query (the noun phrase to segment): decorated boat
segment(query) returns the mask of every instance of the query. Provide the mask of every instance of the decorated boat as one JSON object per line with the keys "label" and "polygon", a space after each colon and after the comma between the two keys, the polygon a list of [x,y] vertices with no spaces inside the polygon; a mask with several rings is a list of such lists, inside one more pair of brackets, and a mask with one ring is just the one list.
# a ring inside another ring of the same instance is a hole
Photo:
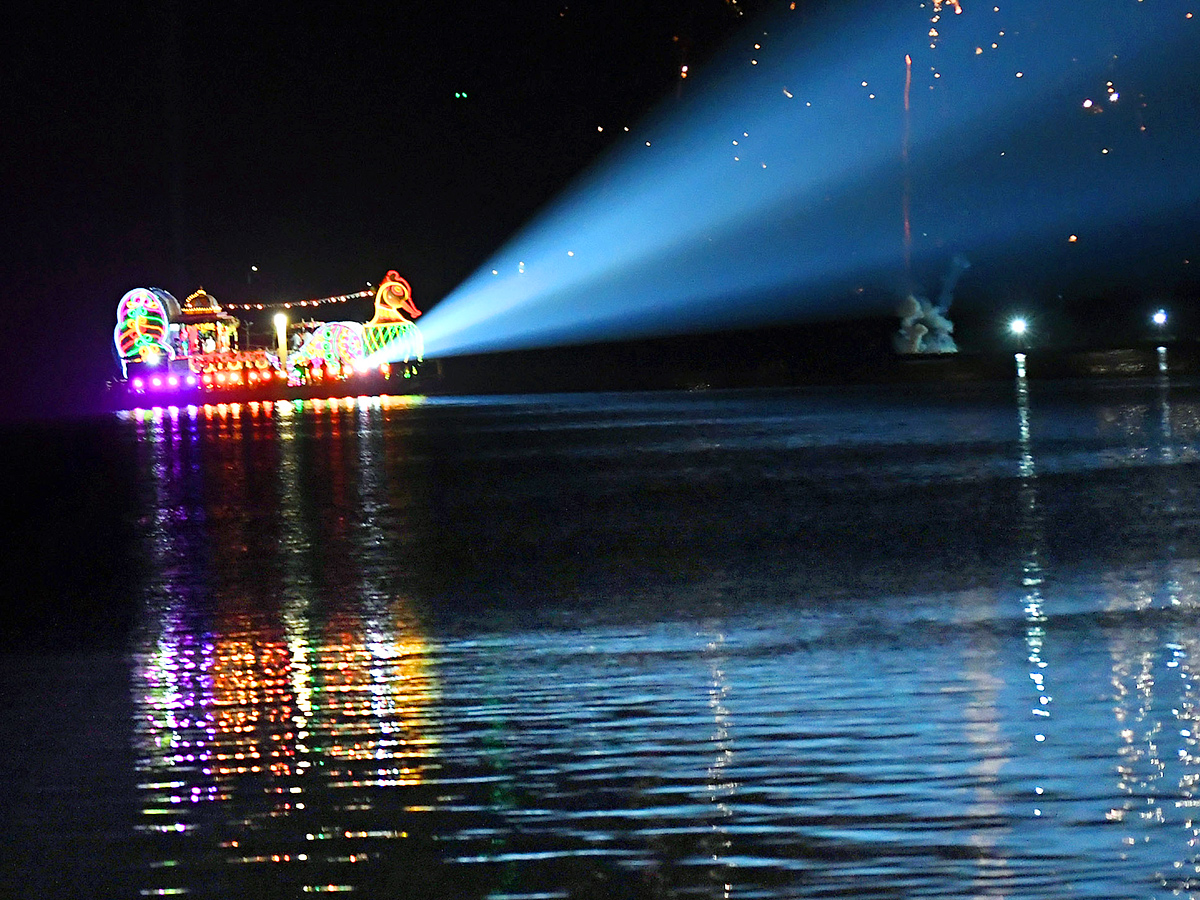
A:
{"label": "decorated boat", "polygon": [[[201,288],[181,302],[162,288],[136,288],[126,293],[119,302],[113,340],[120,376],[111,386],[115,401],[123,408],[138,406],[197,405],[250,401],[340,397],[380,393],[411,393],[417,390],[424,350],[421,332],[414,320],[422,314],[413,301],[410,283],[391,270],[376,289],[334,298],[283,304],[273,317],[274,336],[265,346],[252,346],[248,327]],[[368,322],[292,320],[286,311],[374,295],[374,314]],[[244,304],[238,308],[264,310],[264,304]]]}

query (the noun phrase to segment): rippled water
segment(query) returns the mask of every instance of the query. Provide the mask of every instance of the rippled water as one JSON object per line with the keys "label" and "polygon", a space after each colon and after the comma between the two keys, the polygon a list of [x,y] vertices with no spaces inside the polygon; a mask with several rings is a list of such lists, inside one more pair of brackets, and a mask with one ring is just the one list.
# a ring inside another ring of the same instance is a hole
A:
{"label": "rippled water", "polygon": [[[18,547],[48,572],[18,580],[8,593],[39,610],[3,657],[0,752],[10,763],[0,782],[8,808],[3,888],[16,897],[105,896],[294,897],[336,891],[367,897],[581,898],[586,897],[1160,897],[1200,895],[1196,821],[1200,574],[1200,396],[1192,386],[1163,382],[866,390],[404,400],[150,413],[41,439],[36,456],[64,487],[36,533],[68,534],[90,553],[77,573],[63,549],[18,536]],[[99,461],[67,466],[84,441],[101,441]]]}

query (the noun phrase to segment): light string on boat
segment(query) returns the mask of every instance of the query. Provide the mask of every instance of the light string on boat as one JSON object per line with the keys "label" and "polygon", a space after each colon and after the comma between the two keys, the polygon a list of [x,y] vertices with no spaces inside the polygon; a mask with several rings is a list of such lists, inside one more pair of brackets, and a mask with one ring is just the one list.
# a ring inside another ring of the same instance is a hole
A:
{"label": "light string on boat", "polygon": [[370,288],[349,294],[323,298],[297,301],[233,304],[222,304],[223,308],[229,310],[257,310],[300,307],[313,307],[326,304],[345,302],[351,300],[374,296],[375,288]]}

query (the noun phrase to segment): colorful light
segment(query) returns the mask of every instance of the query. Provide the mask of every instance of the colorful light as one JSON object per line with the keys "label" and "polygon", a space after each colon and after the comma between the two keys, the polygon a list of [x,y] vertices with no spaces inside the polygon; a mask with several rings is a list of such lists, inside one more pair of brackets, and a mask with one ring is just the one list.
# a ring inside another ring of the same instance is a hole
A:
{"label": "colorful light", "polygon": [[[373,364],[376,356],[386,353],[388,360],[407,362],[424,358],[424,341],[420,330],[412,320],[420,316],[421,312],[412,300],[411,286],[395,271],[390,269],[376,293],[375,312],[372,318],[363,328],[364,351],[368,354],[368,366]],[[524,264],[520,263],[520,270],[524,271]]]}
{"label": "colorful light", "polygon": [[178,307],[177,301],[166,292],[156,288],[136,288],[126,293],[118,304],[117,313],[117,324],[114,330],[114,341],[121,364],[123,374],[127,373],[127,363],[139,361],[153,362],[162,357],[174,358],[168,336],[168,306]]}
{"label": "colorful light", "polygon": [[[192,301],[207,294],[201,290],[189,297],[183,307],[163,290],[142,288],[131,291],[121,300],[114,337],[122,365],[122,374],[128,377],[128,363],[138,362],[144,368],[140,378],[130,382],[131,389],[178,387],[182,382],[207,389],[270,383],[274,374],[284,381],[347,377],[374,370],[382,360],[373,358],[374,351],[387,347],[401,349],[405,362],[423,356],[423,340],[413,320],[422,314],[413,302],[409,283],[391,269],[378,287],[340,297],[280,304],[286,308],[374,295],[376,309],[369,325],[351,322],[301,323],[313,329],[296,353],[288,353],[289,316],[281,311],[273,317],[278,345],[270,350],[235,350],[237,320],[225,315],[213,301],[202,307]],[[210,337],[203,348],[191,328],[211,328],[210,318],[187,317],[198,312],[219,314],[231,325],[224,334],[218,329],[215,342]],[[163,365],[160,375],[144,370],[173,359],[187,360],[186,368],[176,374]],[[249,308],[263,304],[245,304]]]}
{"label": "colorful light", "polygon": [[301,347],[293,356],[298,365],[320,360],[332,369],[336,365],[352,366],[354,362],[364,356],[363,325],[353,322],[332,322],[322,324],[310,334]]}
{"label": "colorful light", "polygon": [[419,317],[421,313],[412,300],[412,292],[409,283],[394,270],[389,270],[376,292],[374,316],[367,324],[372,325],[405,321]]}

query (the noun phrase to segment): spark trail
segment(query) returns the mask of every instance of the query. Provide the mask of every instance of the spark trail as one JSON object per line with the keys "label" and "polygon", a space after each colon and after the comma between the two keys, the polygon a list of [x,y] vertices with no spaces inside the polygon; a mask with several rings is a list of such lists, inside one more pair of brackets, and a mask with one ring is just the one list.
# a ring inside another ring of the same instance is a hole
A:
{"label": "spark trail", "polygon": [[904,111],[904,132],[902,146],[902,160],[904,171],[903,210],[903,230],[905,279],[907,283],[911,283],[912,275],[911,266],[912,240],[910,210],[911,198],[911,179],[909,171],[909,149],[911,138],[911,101],[912,65],[911,55],[905,54],[905,77],[903,101]]}

